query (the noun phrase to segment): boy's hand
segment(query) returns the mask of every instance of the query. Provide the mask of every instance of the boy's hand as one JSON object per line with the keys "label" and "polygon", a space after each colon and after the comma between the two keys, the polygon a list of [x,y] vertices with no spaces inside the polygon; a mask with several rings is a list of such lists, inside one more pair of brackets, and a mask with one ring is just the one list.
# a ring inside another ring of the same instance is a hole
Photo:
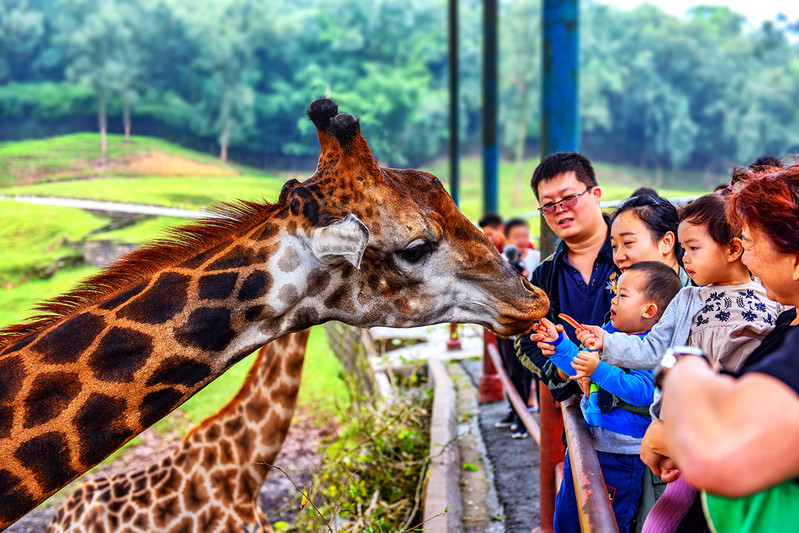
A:
{"label": "boy's hand", "polygon": [[555,341],[563,330],[563,326],[554,324],[545,318],[543,318],[536,324],[534,324],[533,329],[534,333],[530,336],[531,341],[537,342],[538,349],[541,349],[543,355],[549,357],[555,353],[555,347],[551,343]]}
{"label": "boy's hand", "polygon": [[579,341],[590,350],[596,351],[601,349],[603,345],[604,330],[601,327],[592,325],[583,325],[581,329],[576,330],[576,336]]}
{"label": "boy's hand", "polygon": [[599,363],[598,353],[582,351],[577,353],[572,362],[572,366],[577,372],[571,379],[579,379],[592,376]]}
{"label": "boy's hand", "polygon": [[660,460],[658,464],[658,468],[661,472],[660,476],[663,481],[667,483],[674,481],[680,477],[681,472],[671,458],[665,457]]}

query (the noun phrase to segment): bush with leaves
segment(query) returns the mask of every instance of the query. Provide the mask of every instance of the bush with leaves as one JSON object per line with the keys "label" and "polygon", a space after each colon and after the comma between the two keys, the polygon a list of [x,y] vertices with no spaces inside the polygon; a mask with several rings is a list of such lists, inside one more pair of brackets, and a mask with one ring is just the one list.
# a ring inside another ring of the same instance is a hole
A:
{"label": "bush with leaves", "polygon": [[294,528],[300,531],[407,531],[421,524],[422,491],[429,460],[429,430],[432,393],[430,388],[417,386],[405,390],[389,401],[354,404],[335,440],[323,445],[323,461],[310,486],[303,489],[302,499],[303,511],[298,515]]}

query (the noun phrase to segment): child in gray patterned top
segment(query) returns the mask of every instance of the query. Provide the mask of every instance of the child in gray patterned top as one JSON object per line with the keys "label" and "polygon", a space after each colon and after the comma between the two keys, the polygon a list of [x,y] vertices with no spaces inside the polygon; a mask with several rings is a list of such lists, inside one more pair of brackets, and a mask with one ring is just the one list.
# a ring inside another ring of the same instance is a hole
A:
{"label": "child in gray patterned top", "polygon": [[725,217],[725,198],[715,195],[706,195],[692,202],[680,210],[679,240],[686,252],[683,259],[685,270],[699,287],[684,287],[669,305],[661,319],[645,338],[618,333],[609,334],[598,327],[588,326],[578,332],[578,339],[591,350],[601,350],[601,359],[612,365],[640,369],[652,369],[658,364],[663,353],[669,346],[686,345],[700,347],[716,363],[726,370],[735,371],[742,365],[748,355],[773,328],[777,315],[783,310],[781,305],[767,298],[765,290],[760,283],[753,281],[747,268],[741,260],[743,249],[740,237],[740,228],[732,226]]}

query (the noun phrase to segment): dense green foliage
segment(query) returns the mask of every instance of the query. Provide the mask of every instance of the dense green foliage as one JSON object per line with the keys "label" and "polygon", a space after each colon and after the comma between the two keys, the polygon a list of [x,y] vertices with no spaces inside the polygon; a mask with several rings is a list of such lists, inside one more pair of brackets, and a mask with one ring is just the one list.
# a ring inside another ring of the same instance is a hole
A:
{"label": "dense green foliage", "polygon": [[[326,93],[339,100],[341,109],[359,116],[377,157],[391,164],[415,166],[444,152],[447,141],[447,24],[445,0],[198,0],[191,3],[169,0],[0,0],[0,138],[19,138],[96,128],[98,111],[107,110],[110,131],[121,131],[123,122],[130,122],[134,133],[156,135],[211,152],[230,145],[232,158],[261,165],[313,160],[317,151],[312,125],[302,116],[310,99]],[[793,26],[779,20],[754,29],[739,15],[726,8],[696,8],[686,20],[671,16],[650,5],[624,11],[587,0],[581,4],[581,106],[583,151],[594,159],[657,168],[725,169],[730,163],[744,163],[766,152],[781,155],[799,149],[799,55]],[[540,0],[505,0],[500,17],[501,137],[506,154],[519,156],[538,141],[540,116]],[[477,0],[461,1],[462,142],[473,145],[479,141],[481,3]]]}

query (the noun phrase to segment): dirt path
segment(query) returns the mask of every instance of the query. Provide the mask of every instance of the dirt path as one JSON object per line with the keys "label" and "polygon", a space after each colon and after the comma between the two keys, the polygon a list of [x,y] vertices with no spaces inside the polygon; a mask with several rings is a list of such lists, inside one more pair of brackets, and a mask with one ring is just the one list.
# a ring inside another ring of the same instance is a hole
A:
{"label": "dirt path", "polygon": [[[538,483],[539,449],[533,438],[519,439],[511,439],[509,428],[495,428],[493,424],[506,414],[507,401],[503,401],[479,405],[479,424],[488,457],[492,466],[494,483],[498,499],[502,509],[502,518],[506,533],[528,533],[539,524],[539,488]],[[476,388],[482,371],[482,360],[468,360],[461,363],[462,367],[471,378],[474,387]]]}

